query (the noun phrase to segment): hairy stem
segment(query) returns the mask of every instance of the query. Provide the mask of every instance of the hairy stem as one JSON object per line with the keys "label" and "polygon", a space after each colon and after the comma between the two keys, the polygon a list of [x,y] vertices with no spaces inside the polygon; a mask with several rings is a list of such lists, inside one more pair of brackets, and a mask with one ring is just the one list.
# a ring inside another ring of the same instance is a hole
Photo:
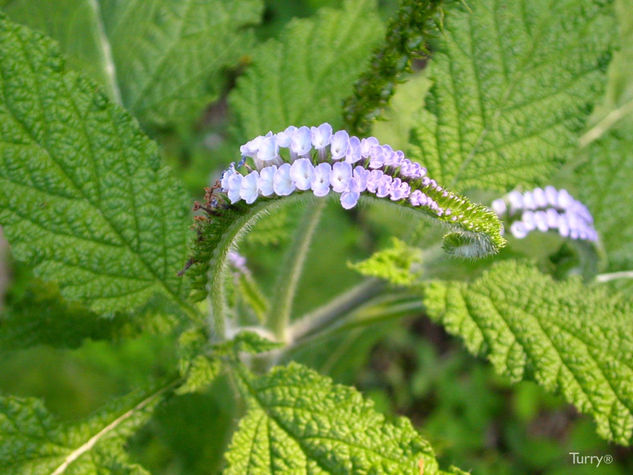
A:
{"label": "hairy stem", "polygon": [[609,273],[598,274],[595,279],[598,283],[608,282],[613,280],[624,279],[633,279],[633,269],[628,271],[621,271],[617,272]]}
{"label": "hairy stem", "polygon": [[291,343],[300,340],[324,329],[333,323],[340,317],[368,301],[373,296],[380,292],[384,287],[384,283],[376,279],[370,279],[347,290],[326,304],[305,315],[296,321],[288,330],[288,338]]}
{"label": "hairy stem", "polygon": [[271,304],[268,316],[268,325],[279,340],[286,340],[286,332],[292,309],[293,302],[311,242],[327,200],[318,200],[311,204],[307,205],[291,246],[285,257],[281,266],[274,297]]}
{"label": "hairy stem", "polygon": [[395,91],[396,83],[401,82],[404,74],[411,71],[411,60],[428,55],[426,43],[434,31],[433,20],[442,0],[401,0],[399,10],[389,25],[383,46],[374,52],[369,68],[354,85],[354,94],[345,101],[345,120],[349,131],[365,136],[370,130],[372,122],[381,115]]}
{"label": "hairy stem", "polygon": [[382,295],[365,301],[351,312],[341,314],[331,320],[328,325],[322,326],[309,333],[297,336],[288,349],[290,351],[303,347],[308,344],[314,344],[318,341],[326,340],[336,335],[342,334],[371,325],[420,313],[425,311],[420,294],[405,292],[396,294]]}

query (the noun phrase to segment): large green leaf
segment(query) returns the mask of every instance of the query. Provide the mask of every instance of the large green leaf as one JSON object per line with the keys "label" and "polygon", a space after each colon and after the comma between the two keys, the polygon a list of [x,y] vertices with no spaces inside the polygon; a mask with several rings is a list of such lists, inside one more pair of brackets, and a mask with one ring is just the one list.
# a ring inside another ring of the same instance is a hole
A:
{"label": "large green leaf", "polygon": [[582,153],[583,163],[575,172],[573,179],[578,198],[587,204],[594,217],[596,227],[600,233],[601,241],[607,253],[608,264],[607,271],[611,272],[633,270],[633,213],[629,200],[631,193],[631,182],[633,178],[633,123],[629,120],[609,132],[600,139],[594,142]]}
{"label": "large green leaf", "polygon": [[485,188],[503,191],[518,185],[527,186],[542,182],[566,159],[575,146],[577,133],[583,126],[594,102],[601,94],[614,26],[610,8],[603,2],[588,0],[521,0],[512,2],[497,0],[482,0],[448,10],[443,30],[429,65],[427,77],[434,83],[426,99],[426,108],[422,111],[419,125],[412,136],[412,153],[429,169],[430,175],[447,186],[459,189]]}
{"label": "large green leaf", "polygon": [[354,81],[363,70],[372,49],[382,37],[383,29],[376,13],[375,0],[346,0],[341,10],[321,9],[314,19],[293,20],[283,31],[279,40],[271,40],[254,51],[252,64],[245,75],[238,80],[237,87],[229,98],[236,116],[236,133],[239,140],[245,140],[270,130],[283,130],[290,125],[314,125],[327,120],[335,127],[341,125],[342,100],[351,94]]}
{"label": "large green leaf", "polygon": [[104,85],[112,97],[119,100],[141,120],[161,124],[167,124],[194,117],[221,92],[223,85],[223,69],[236,65],[240,58],[247,53],[253,42],[252,31],[242,27],[258,22],[264,3],[260,0],[64,0],[14,0],[7,3],[6,10],[13,19],[44,32],[60,42],[63,51],[70,56],[72,66],[89,74]]}
{"label": "large green leaf", "polygon": [[48,473],[52,474],[123,473],[148,474],[143,468],[130,462],[123,448],[127,438],[149,419],[152,410],[172,384],[148,394],[139,392],[119,399],[86,420],[72,424],[63,424],[55,420],[40,400],[33,398],[21,398],[10,396],[0,398],[0,468],[3,474]]}
{"label": "large green leaf", "polygon": [[229,464],[226,474],[258,473],[362,473],[433,474],[439,471],[432,449],[415,431],[408,420],[398,419],[393,425],[373,409],[373,404],[367,401],[353,388],[333,384],[331,380],[303,366],[293,363],[285,367],[277,367],[265,376],[256,377],[238,367],[237,371],[248,402],[248,410],[232,440],[227,456]]}
{"label": "large green leaf", "polygon": [[561,393],[582,412],[590,414],[596,419],[598,434],[622,444],[630,443],[633,431],[633,304],[619,295],[610,293],[604,288],[587,288],[576,278],[561,282],[557,282],[530,265],[507,261],[496,265],[473,283],[453,282],[436,282],[427,288],[424,300],[429,315],[444,325],[449,332],[461,337],[470,351],[476,354],[486,355],[497,371],[516,381],[526,378],[533,379],[548,390]]}
{"label": "large green leaf", "polygon": [[84,302],[97,312],[125,311],[144,303],[157,292],[165,295],[188,313],[194,312],[184,300],[187,290],[177,272],[185,259],[188,221],[187,199],[180,185],[160,163],[157,148],[140,130],[134,119],[96,90],[93,83],[66,69],[63,59],[53,41],[9,21],[2,15],[0,23],[0,220],[15,257],[33,265],[37,274],[47,280],[57,281],[65,298]]}

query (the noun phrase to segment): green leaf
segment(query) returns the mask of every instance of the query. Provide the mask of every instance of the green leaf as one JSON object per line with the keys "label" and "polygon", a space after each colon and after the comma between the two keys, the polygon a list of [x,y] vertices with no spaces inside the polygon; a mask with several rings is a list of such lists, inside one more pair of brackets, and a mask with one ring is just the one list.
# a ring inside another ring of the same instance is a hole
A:
{"label": "green leaf", "polygon": [[600,139],[592,143],[581,155],[585,162],[575,170],[573,185],[580,200],[588,206],[594,218],[596,227],[600,233],[601,241],[607,253],[608,263],[606,271],[613,272],[633,269],[633,213],[629,200],[631,192],[631,177],[633,177],[633,122],[627,120],[619,127],[610,131]]}
{"label": "green leaf", "polygon": [[482,188],[504,191],[515,186],[541,184],[574,150],[577,132],[582,128],[594,102],[600,97],[614,27],[610,9],[602,2],[587,0],[523,0],[512,2],[482,0],[448,10],[443,31],[428,67],[427,76],[434,83],[426,99],[426,108],[422,110],[419,125],[412,135],[412,154],[429,169],[430,175],[446,186],[460,190]]}
{"label": "green leaf", "polygon": [[412,272],[412,266],[422,261],[422,254],[420,249],[410,247],[404,242],[396,238],[392,238],[392,243],[391,247],[376,252],[369,258],[361,262],[347,264],[353,269],[366,276],[378,277],[398,285],[411,285],[417,277],[416,273]]}
{"label": "green leaf", "polygon": [[34,266],[36,274],[44,279],[58,282],[64,298],[83,302],[96,312],[127,311],[144,303],[156,292],[164,295],[190,315],[197,314],[183,299],[188,290],[176,273],[185,259],[188,221],[187,198],[180,185],[161,164],[156,146],[140,130],[135,120],[95,89],[93,83],[67,70],[55,44],[49,39],[11,22],[2,16],[0,20],[0,125],[0,220],[15,257]]}
{"label": "green leaf", "polygon": [[257,354],[271,351],[283,347],[283,343],[275,342],[253,331],[244,330],[240,332],[231,339],[221,343],[222,344],[215,345],[214,350],[221,355],[233,351],[237,353],[242,352],[253,354]]}
{"label": "green leaf", "polygon": [[130,462],[124,450],[124,445],[128,437],[147,421],[153,409],[173,383],[166,386],[150,394],[138,392],[119,399],[85,421],[71,424],[63,424],[56,421],[40,400],[33,398],[26,399],[10,396],[0,398],[0,438],[3,442],[0,446],[0,468],[3,474],[50,473],[57,475],[62,473],[75,474],[98,473],[125,473],[144,474],[148,473],[141,467]]}
{"label": "green leaf", "polygon": [[615,0],[615,7],[619,36],[618,47],[609,66],[607,88],[604,100],[596,109],[592,117],[592,128],[583,134],[579,141],[580,145],[584,147],[599,138],[619,122],[633,113],[633,79],[630,74],[633,66],[633,13],[627,0]]}
{"label": "green leaf", "polygon": [[270,130],[283,130],[290,125],[311,125],[328,121],[335,127],[341,126],[341,101],[352,92],[353,82],[363,69],[373,48],[381,38],[383,30],[377,14],[375,0],[345,0],[341,10],[321,9],[313,19],[293,20],[283,31],[279,40],[271,40],[253,52],[253,63],[238,81],[237,88],[230,94],[230,104],[236,116],[235,132],[239,140],[245,140]]}
{"label": "green leaf", "polygon": [[0,309],[0,352],[26,348],[42,344],[66,348],[77,348],[86,339],[110,339],[123,333],[125,328],[131,321],[127,315],[118,314],[107,317],[101,317],[74,303],[65,302],[56,290],[37,281],[33,281],[22,296],[16,301],[8,302],[5,309]]}
{"label": "green leaf", "polygon": [[89,74],[103,85],[112,97],[145,122],[163,125],[196,118],[206,105],[217,98],[223,87],[223,69],[235,66],[243,55],[247,54],[253,42],[252,31],[244,26],[258,22],[263,6],[262,0],[244,0],[236,2],[231,0],[125,0],[57,0],[53,2],[42,0],[14,0],[7,5],[6,11],[15,20],[39,30],[60,41],[62,50],[71,57],[71,66]]}
{"label": "green leaf", "polygon": [[180,395],[198,391],[205,389],[213,382],[220,372],[221,368],[221,361],[215,358],[211,359],[203,355],[197,355],[190,363],[185,374],[185,381],[175,392]]}
{"label": "green leaf", "polygon": [[444,325],[450,334],[459,335],[473,354],[486,355],[497,371],[515,382],[525,378],[533,379],[549,391],[559,392],[582,412],[591,414],[596,421],[598,434],[621,444],[629,444],[633,434],[633,327],[631,319],[633,303],[601,287],[585,287],[577,277],[561,283],[541,273],[533,266],[512,261],[505,261],[494,266],[473,283],[453,282],[432,283],[426,290],[424,300],[429,316]]}
{"label": "green leaf", "polygon": [[226,455],[228,462],[226,474],[260,473],[378,473],[419,474],[423,465],[425,474],[438,473],[438,466],[431,448],[415,431],[408,420],[402,418],[390,424],[373,409],[373,403],[367,401],[353,388],[333,384],[331,380],[303,366],[293,363],[285,367],[277,367],[264,376],[255,377],[239,366],[236,370],[248,402],[248,411],[241,421]]}

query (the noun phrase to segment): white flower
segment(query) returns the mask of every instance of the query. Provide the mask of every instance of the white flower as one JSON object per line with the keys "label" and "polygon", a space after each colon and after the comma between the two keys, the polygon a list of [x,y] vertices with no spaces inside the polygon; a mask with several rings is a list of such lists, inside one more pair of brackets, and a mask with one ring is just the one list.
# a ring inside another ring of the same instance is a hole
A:
{"label": "white flower", "polygon": [[279,196],[286,196],[290,194],[295,190],[295,186],[290,176],[290,164],[284,162],[276,171],[273,180],[273,188],[275,193]]}
{"label": "white flower", "polygon": [[295,161],[291,166],[290,171],[290,175],[297,189],[302,190],[307,190],[311,188],[314,175],[314,167],[308,158],[302,158]]}
{"label": "white flower", "polygon": [[240,196],[247,204],[251,204],[257,199],[258,193],[258,182],[259,174],[257,171],[253,171],[241,179],[240,192]]}
{"label": "white flower", "polygon": [[326,196],[330,190],[330,178],[332,169],[330,163],[319,163],[314,169],[314,176],[312,182],[312,190],[315,196],[320,197]]}
{"label": "white flower", "polygon": [[349,145],[349,136],[347,132],[343,130],[338,130],[334,135],[331,140],[331,144],[330,149],[333,161],[344,158],[346,156]]}
{"label": "white flower", "polygon": [[269,196],[274,192],[273,185],[273,181],[275,173],[277,170],[277,166],[273,165],[272,166],[266,167],[260,170],[260,172],[257,186],[260,192],[264,196]]}

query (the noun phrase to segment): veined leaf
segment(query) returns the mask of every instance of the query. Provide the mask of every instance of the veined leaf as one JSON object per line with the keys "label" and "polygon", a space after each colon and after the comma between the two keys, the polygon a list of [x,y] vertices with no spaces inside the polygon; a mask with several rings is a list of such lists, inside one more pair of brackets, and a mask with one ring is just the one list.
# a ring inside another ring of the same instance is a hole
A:
{"label": "veined leaf", "polygon": [[575,172],[573,180],[579,199],[586,203],[593,215],[596,227],[600,232],[601,240],[607,253],[609,272],[633,270],[633,213],[629,200],[631,193],[631,181],[633,177],[633,122],[626,121],[589,146],[582,154],[585,161]]}
{"label": "veined leaf", "polygon": [[85,421],[69,425],[56,422],[40,400],[33,398],[24,399],[11,396],[0,398],[0,468],[3,474],[46,473],[54,474],[123,473],[146,474],[144,468],[129,462],[123,447],[127,438],[147,420],[152,410],[166,391],[172,387],[174,383],[170,384],[148,395],[139,393],[129,395],[116,401]]}
{"label": "veined leaf", "polygon": [[277,367],[264,376],[255,377],[239,366],[236,370],[248,402],[248,411],[240,423],[226,456],[229,463],[226,474],[258,473],[364,473],[433,474],[439,472],[432,448],[415,431],[408,420],[402,418],[391,424],[373,409],[373,404],[367,401],[353,388],[333,384],[331,380],[305,367],[294,363],[284,367]]}
{"label": "veined leaf", "polygon": [[376,13],[375,0],[345,0],[342,10],[321,9],[313,19],[294,20],[284,29],[279,40],[271,40],[255,51],[253,55],[253,63],[244,75],[238,80],[237,87],[230,96],[230,103],[236,115],[236,134],[240,141],[271,130],[283,130],[289,125],[317,124],[328,120],[335,128],[341,125],[342,100],[351,94],[353,83],[363,70],[373,48],[382,37],[383,29]]}
{"label": "veined leaf", "polygon": [[67,70],[56,46],[49,39],[11,22],[2,16],[0,23],[0,220],[15,257],[33,265],[37,274],[45,279],[58,282],[65,298],[86,302],[95,312],[110,312],[138,307],[156,293],[165,295],[192,316],[196,313],[183,299],[187,291],[177,273],[185,258],[187,235],[188,201],[180,185],[160,163],[157,148],[140,130],[134,119],[96,90],[93,83]]}
{"label": "veined leaf", "polygon": [[236,65],[241,57],[247,53],[253,42],[252,30],[242,27],[258,22],[263,6],[262,0],[150,0],[57,0],[53,2],[45,0],[14,0],[7,5],[6,11],[15,20],[44,32],[60,42],[63,51],[70,56],[72,66],[87,73],[103,84],[111,96],[144,121],[162,125],[196,117],[204,107],[218,96],[223,86],[223,69]]}
{"label": "veined leaf", "polygon": [[420,249],[410,247],[404,242],[396,238],[392,238],[392,243],[391,247],[375,252],[370,258],[360,262],[347,264],[362,275],[381,278],[398,285],[409,285],[413,283],[417,277],[416,273],[412,272],[412,266],[418,263],[422,260],[422,253]]}
{"label": "veined leaf", "polygon": [[473,283],[451,282],[436,282],[427,287],[424,300],[429,316],[443,324],[450,333],[461,336],[470,351],[476,354],[486,355],[497,371],[516,381],[526,378],[533,379],[548,390],[559,392],[582,412],[591,414],[596,421],[598,434],[621,444],[629,444],[633,434],[633,305],[619,294],[610,294],[606,288],[587,288],[576,278],[558,283],[532,266],[511,260],[496,265]]}
{"label": "veined leaf", "polygon": [[601,94],[614,26],[610,8],[600,1],[584,0],[523,0],[517,1],[481,0],[465,6],[454,8],[447,12],[443,31],[429,64],[427,77],[434,82],[426,99],[426,108],[422,110],[419,125],[412,135],[412,154],[428,168],[431,175],[446,186],[458,189],[484,188],[504,191],[513,186],[540,184],[566,159],[576,143],[576,137],[595,101]]}

